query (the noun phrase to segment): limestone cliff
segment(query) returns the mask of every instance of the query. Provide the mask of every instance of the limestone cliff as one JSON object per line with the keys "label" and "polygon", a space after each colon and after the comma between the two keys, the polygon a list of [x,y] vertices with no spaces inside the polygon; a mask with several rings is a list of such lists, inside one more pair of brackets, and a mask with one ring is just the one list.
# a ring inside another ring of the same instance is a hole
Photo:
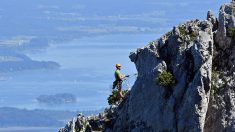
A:
{"label": "limestone cliff", "polygon": [[235,132],[235,66],[234,68],[235,62],[235,25],[234,4],[229,4],[227,5],[223,5],[220,9],[218,21],[218,27],[217,31],[214,36],[215,38],[214,50],[213,59],[213,72],[212,76],[213,80],[212,79],[213,84],[211,89],[213,94],[212,93],[210,97],[209,108],[208,106],[206,121],[204,129],[207,132],[223,131],[230,132]]}
{"label": "limestone cliff", "polygon": [[[117,107],[108,109],[103,113],[93,118],[80,116],[69,123],[65,128],[60,130],[61,132],[80,131],[106,131],[123,132],[127,131],[140,132],[144,131],[149,132],[196,132],[235,131],[235,76],[235,20],[233,8],[233,3],[221,6],[218,20],[210,10],[207,15],[207,20],[193,20],[177,26],[157,40],[152,42],[146,46],[138,49],[130,54],[131,61],[135,63],[138,74],[137,79],[131,90],[126,96],[125,100]],[[164,86],[160,84],[158,78],[166,71],[173,75],[175,81],[174,85]]]}
{"label": "limestone cliff", "polygon": [[[119,111],[118,117],[114,125],[113,130],[120,131],[202,131],[203,129],[209,100],[211,81],[212,57],[213,47],[212,24],[207,21],[197,21],[191,21],[174,28],[173,31],[153,43],[138,50],[130,55],[131,60],[135,63],[139,75],[130,93],[130,95],[127,101]],[[170,88],[166,88],[158,84],[155,79],[163,70],[171,71],[176,79],[176,85]]]}

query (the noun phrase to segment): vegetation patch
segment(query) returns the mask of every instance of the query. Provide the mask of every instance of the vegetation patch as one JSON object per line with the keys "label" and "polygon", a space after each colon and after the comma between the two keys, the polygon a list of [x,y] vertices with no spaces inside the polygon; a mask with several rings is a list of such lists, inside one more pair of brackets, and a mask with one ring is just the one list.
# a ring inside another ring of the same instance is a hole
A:
{"label": "vegetation patch", "polygon": [[149,45],[151,45],[155,44],[155,41],[151,41],[150,43],[149,41]]}
{"label": "vegetation patch", "polygon": [[180,26],[179,29],[181,35],[186,36],[187,35],[187,31],[185,26]]}
{"label": "vegetation patch", "polygon": [[164,70],[166,71],[164,71],[161,73],[160,74],[156,79],[157,84],[159,84],[160,85],[168,88],[174,86],[176,83],[176,81],[172,73],[168,71]]}
{"label": "vegetation patch", "polygon": [[193,31],[189,34],[190,38],[190,41],[194,41],[198,35],[197,34],[195,31]]}
{"label": "vegetation patch", "polygon": [[165,35],[168,39],[172,34],[172,31],[170,31],[166,33]]}
{"label": "vegetation patch", "polygon": [[[182,36],[182,39],[186,42],[194,41],[198,35],[196,31],[193,31],[189,32],[186,27],[187,26],[181,26],[177,28],[179,29],[179,31]],[[188,35],[189,39],[187,37]]]}
{"label": "vegetation patch", "polygon": [[232,28],[228,28],[227,31],[227,36],[230,37],[235,38],[235,27],[230,27]]}
{"label": "vegetation patch", "polygon": [[[111,95],[109,96],[107,100],[108,100],[109,105],[117,105],[120,101],[119,95],[118,94],[118,90],[113,90]],[[129,90],[123,90],[122,93],[123,96],[125,96]]]}
{"label": "vegetation patch", "polygon": [[219,78],[219,72],[213,70],[212,73],[211,77],[212,79],[211,85],[212,83],[211,89],[212,95],[214,95],[218,93],[219,91],[219,87],[215,84],[218,82]]}

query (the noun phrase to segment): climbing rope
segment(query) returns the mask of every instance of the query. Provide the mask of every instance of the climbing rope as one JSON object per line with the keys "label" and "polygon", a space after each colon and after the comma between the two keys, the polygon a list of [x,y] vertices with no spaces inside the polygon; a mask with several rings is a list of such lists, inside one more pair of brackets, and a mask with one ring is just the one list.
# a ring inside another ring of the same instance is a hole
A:
{"label": "climbing rope", "polygon": [[122,84],[124,89],[130,90],[131,88],[129,78],[125,78],[124,80],[123,78],[123,83]]}
{"label": "climbing rope", "polygon": [[124,80],[123,78],[123,81],[122,85],[123,83],[123,88],[129,90],[132,88],[130,81],[130,79],[134,77],[135,81],[138,75],[137,73],[134,74],[130,74],[128,78],[127,76]]}

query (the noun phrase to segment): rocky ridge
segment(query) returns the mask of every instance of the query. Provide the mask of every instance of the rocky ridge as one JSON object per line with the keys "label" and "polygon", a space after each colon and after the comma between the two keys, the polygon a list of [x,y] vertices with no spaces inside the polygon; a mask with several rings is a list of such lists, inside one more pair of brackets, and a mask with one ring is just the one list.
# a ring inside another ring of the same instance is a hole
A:
{"label": "rocky ridge", "polygon": [[[193,20],[177,26],[157,40],[152,42],[146,46],[138,49],[130,54],[131,61],[135,63],[138,74],[137,79],[131,90],[126,96],[125,100],[118,107],[112,107],[99,115],[90,117],[79,116],[68,123],[65,128],[59,130],[60,132],[87,131],[114,131],[118,132],[125,131],[142,132],[140,131],[157,132],[189,132],[194,132],[235,131],[235,76],[235,25],[234,4],[230,3],[221,6],[218,20],[210,10],[207,15],[207,20]],[[162,75],[166,71],[174,75],[175,85],[163,86],[159,82],[157,78]]]}

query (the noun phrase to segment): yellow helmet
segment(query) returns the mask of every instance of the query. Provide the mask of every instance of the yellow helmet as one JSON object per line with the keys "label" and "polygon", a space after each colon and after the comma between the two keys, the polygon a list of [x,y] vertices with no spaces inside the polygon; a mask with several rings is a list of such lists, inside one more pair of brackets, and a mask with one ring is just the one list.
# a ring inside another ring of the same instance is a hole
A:
{"label": "yellow helmet", "polygon": [[116,64],[116,68],[119,67],[121,67],[121,64]]}

